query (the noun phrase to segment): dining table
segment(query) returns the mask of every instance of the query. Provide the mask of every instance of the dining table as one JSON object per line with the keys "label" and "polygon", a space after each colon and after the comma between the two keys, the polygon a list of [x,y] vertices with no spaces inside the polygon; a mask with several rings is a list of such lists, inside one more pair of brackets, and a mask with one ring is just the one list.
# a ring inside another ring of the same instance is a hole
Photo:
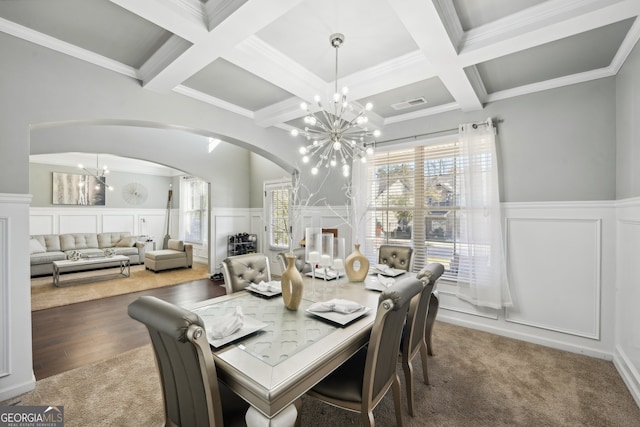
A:
{"label": "dining table", "polygon": [[[244,320],[243,328],[235,336],[219,339],[209,338],[219,379],[251,405],[247,413],[246,421],[249,426],[293,425],[297,411],[296,404],[307,391],[347,360],[368,342],[370,331],[375,319],[380,293],[389,283],[385,283],[383,287],[369,286],[379,284],[376,275],[370,275],[365,282],[350,282],[345,276],[327,281],[304,276],[303,300],[297,310],[291,310],[285,307],[282,296],[275,293],[246,290],[199,302],[188,307],[203,319],[207,330],[216,325],[216,319],[227,318],[241,310]],[[348,314],[332,312],[312,312],[308,309],[313,303],[341,299],[356,302],[363,307],[359,312]],[[415,277],[413,272],[394,278]]]}

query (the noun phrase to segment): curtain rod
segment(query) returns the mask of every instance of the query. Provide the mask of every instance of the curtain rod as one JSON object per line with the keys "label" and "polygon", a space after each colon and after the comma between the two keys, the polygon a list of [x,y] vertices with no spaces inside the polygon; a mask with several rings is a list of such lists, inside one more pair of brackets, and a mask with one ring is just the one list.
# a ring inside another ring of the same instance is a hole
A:
{"label": "curtain rod", "polygon": [[[402,141],[409,140],[416,140],[423,137],[428,136],[449,132],[458,131],[460,128],[449,128],[451,129],[446,129],[419,134],[411,136],[403,137],[381,141],[376,142],[375,145],[384,144],[392,142]],[[474,129],[476,129],[480,126],[487,126],[488,124],[486,120],[481,122],[476,122],[471,124]],[[500,119],[496,119],[492,121],[493,128],[497,128],[497,123],[501,123],[505,120]]]}

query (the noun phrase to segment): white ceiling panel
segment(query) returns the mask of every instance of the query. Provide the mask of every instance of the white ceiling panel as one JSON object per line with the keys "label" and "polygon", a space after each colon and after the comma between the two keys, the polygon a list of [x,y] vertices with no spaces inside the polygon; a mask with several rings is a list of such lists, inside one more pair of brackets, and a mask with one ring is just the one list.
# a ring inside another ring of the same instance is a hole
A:
{"label": "white ceiling panel", "polygon": [[327,82],[333,82],[335,74],[335,50],[330,43],[330,35],[334,33],[343,33],[346,41],[339,50],[339,77],[345,76],[403,55],[418,48],[391,8],[386,0],[306,0],[279,19],[259,32],[257,36]]}

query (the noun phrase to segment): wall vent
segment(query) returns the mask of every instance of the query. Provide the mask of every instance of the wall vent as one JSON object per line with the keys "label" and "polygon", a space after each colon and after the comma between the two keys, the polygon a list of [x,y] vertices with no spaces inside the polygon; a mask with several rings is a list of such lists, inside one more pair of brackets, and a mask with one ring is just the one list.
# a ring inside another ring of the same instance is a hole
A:
{"label": "wall vent", "polygon": [[427,103],[426,99],[423,97],[419,97],[412,99],[408,100],[397,103],[391,105],[392,108],[396,110],[402,110],[408,108],[417,106],[422,105]]}

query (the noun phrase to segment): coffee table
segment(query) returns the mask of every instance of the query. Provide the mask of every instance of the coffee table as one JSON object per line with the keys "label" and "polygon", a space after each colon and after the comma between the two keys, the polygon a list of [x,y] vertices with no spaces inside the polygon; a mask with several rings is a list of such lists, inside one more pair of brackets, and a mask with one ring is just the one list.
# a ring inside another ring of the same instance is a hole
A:
{"label": "coffee table", "polygon": [[130,261],[129,257],[122,255],[116,255],[108,257],[84,258],[76,261],[72,260],[65,260],[53,261],[53,282],[55,286],[61,287],[60,278],[60,274],[63,273],[83,272],[91,269],[108,267],[114,263],[113,267],[120,267],[120,274],[124,277],[130,277]]}

